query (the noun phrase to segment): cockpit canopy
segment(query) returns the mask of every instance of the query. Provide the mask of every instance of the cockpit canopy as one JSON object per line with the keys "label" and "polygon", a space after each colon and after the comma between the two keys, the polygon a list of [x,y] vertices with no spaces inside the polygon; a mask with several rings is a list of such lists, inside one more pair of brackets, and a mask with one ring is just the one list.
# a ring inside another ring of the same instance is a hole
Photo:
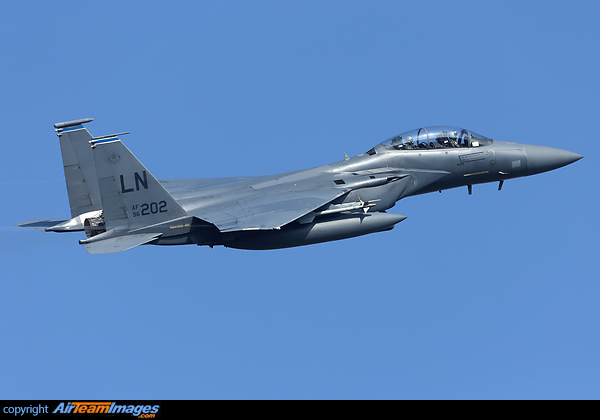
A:
{"label": "cockpit canopy", "polygon": [[493,140],[468,130],[455,127],[436,126],[434,127],[424,127],[406,132],[391,138],[381,143],[367,153],[371,155],[379,151],[392,150],[423,150],[453,148],[468,148],[484,146],[491,144]]}

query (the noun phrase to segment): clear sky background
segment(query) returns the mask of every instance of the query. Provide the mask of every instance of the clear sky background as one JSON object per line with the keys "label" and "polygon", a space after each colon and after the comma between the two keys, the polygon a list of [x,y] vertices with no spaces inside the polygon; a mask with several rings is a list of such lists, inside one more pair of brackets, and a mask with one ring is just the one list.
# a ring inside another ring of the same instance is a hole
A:
{"label": "clear sky background", "polygon": [[[600,4],[596,1],[344,1],[96,2],[0,2],[0,120],[3,132],[0,159],[0,398],[104,399],[109,398],[175,399],[250,398],[600,398],[599,146],[600,142]],[[173,247],[142,246],[123,253],[91,256],[77,242],[84,234],[50,234],[11,226],[27,219],[68,217],[69,211],[59,146],[52,123],[87,117],[96,118],[87,128],[96,136],[131,130],[122,140],[158,179],[264,175],[322,165],[361,153],[397,133],[428,125],[458,125],[495,139],[560,147],[586,156],[582,161],[552,172],[506,182],[500,193],[496,184],[476,185],[471,197],[464,188],[404,199],[391,211],[409,216],[392,231],[336,242],[276,251],[249,251],[191,246]]]}

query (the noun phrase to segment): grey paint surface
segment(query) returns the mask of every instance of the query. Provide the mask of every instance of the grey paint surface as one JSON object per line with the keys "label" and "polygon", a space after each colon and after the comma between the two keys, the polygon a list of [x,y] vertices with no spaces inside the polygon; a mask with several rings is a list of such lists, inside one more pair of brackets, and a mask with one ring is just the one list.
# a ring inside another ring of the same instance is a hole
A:
{"label": "grey paint surface", "polygon": [[142,244],[173,245],[191,244],[249,249],[275,249],[343,239],[391,229],[406,216],[386,213],[400,198],[465,186],[490,182],[499,182],[499,189],[505,180],[539,173],[559,168],[581,159],[581,155],[557,148],[492,140],[465,129],[450,127],[425,127],[407,132],[381,143],[366,153],[324,166],[263,177],[213,178],[157,181],[115,134],[93,138],[83,124],[93,121],[89,118],[54,124],[60,141],[72,219],[45,219],[21,222],[17,226],[56,232],[85,231],[88,238],[79,242],[92,254],[119,252]]}

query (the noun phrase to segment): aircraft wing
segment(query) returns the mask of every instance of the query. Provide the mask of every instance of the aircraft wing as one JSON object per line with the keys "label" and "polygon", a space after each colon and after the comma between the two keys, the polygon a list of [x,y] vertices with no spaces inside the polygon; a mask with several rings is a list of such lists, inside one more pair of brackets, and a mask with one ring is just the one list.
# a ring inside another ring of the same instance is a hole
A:
{"label": "aircraft wing", "polygon": [[214,225],[222,232],[228,232],[248,230],[268,230],[277,229],[325,205],[348,192],[348,189],[334,189],[331,188],[301,191],[278,191],[259,193],[243,198],[234,202],[222,203],[213,207],[199,209],[191,214]]}
{"label": "aircraft wing", "polygon": [[[278,229],[330,203],[355,189],[384,184],[401,180],[406,184],[409,172],[388,169],[381,171],[360,171],[349,173],[323,173],[321,167],[307,170],[292,172],[274,177],[239,179],[230,180],[232,186],[231,193],[225,192],[228,180],[220,180],[217,192],[212,192],[210,187],[204,187],[200,185],[185,187],[181,185],[175,195],[179,195],[184,190],[196,190],[195,197],[185,197],[195,202],[188,207],[184,203],[187,213],[215,225],[222,232],[230,232],[252,230],[271,230]],[[203,204],[203,199],[212,200],[213,194],[218,195],[213,204]],[[225,202],[222,197],[235,197]]]}

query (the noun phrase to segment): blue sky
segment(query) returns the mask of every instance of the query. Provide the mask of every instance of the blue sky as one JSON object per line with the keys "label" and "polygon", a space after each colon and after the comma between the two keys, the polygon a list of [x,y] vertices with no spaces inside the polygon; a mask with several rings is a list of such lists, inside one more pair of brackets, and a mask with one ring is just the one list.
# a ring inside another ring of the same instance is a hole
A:
{"label": "blue sky", "polygon": [[[3,126],[0,192],[0,259],[4,273],[0,282],[0,398],[141,398],[145,399],[280,398],[596,398],[600,395],[600,332],[598,238],[598,118],[600,107],[598,2],[344,1],[101,2],[19,2],[0,4],[0,120]],[[124,142],[157,178],[264,175],[322,165],[359,153],[400,132],[428,125],[459,125],[495,139],[560,147],[586,156],[582,161],[552,172],[506,182],[501,192],[492,184],[475,186],[471,197],[466,188],[404,199],[392,211],[409,217],[390,232],[295,249],[260,251],[197,247],[140,247],[118,254],[91,256],[77,242],[82,235],[41,233],[11,226],[21,220],[69,216],[58,141],[52,123],[86,117],[96,118],[87,128],[96,136],[131,130]]]}

